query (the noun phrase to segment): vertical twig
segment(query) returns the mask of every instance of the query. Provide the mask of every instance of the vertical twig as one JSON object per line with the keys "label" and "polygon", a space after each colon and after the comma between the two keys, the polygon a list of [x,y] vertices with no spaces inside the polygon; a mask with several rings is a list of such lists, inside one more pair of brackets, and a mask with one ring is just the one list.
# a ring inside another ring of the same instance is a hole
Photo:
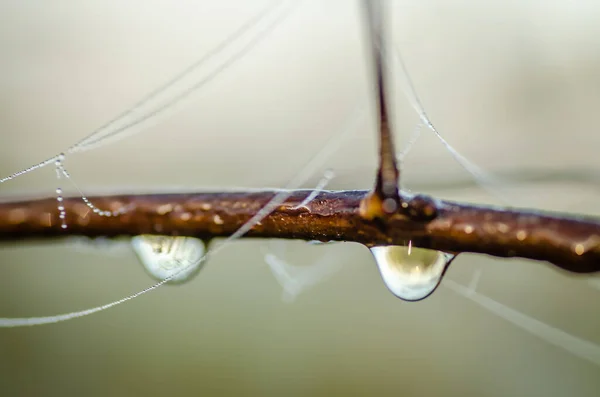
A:
{"label": "vertical twig", "polygon": [[385,85],[385,75],[383,55],[385,48],[385,12],[383,8],[383,0],[365,0],[364,4],[366,11],[368,33],[373,54],[376,78],[379,140],[379,165],[377,173],[375,186],[373,192],[366,197],[361,206],[361,213],[366,219],[381,218],[394,214],[400,207],[400,196],[398,187],[399,177],[399,171],[397,165],[393,137],[389,124]]}

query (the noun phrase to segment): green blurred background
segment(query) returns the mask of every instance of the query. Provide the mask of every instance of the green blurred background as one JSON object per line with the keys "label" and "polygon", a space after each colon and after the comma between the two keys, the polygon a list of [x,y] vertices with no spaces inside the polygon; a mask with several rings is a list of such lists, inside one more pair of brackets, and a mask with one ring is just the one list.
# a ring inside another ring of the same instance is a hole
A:
{"label": "green blurred background", "polygon": [[[600,392],[600,367],[513,325],[444,287],[420,303],[404,303],[386,291],[368,250],[356,244],[308,245],[303,242],[238,241],[213,258],[195,279],[181,286],[169,286],[102,313],[59,324],[30,328],[0,329],[0,389],[3,396],[108,395],[374,395],[597,396]],[[509,180],[500,185],[501,195],[514,205],[598,215],[599,135],[595,118],[600,102],[600,5],[593,1],[414,1],[393,1],[393,41],[400,48],[428,114],[451,144],[480,167]],[[134,192],[242,187],[283,187],[331,135],[341,130],[360,104],[373,105],[359,2],[306,0],[260,45],[194,96],[180,112],[139,134],[102,148],[67,158],[66,167],[86,193]],[[4,176],[56,154],[102,125],[211,49],[264,6],[267,1],[4,1],[0,3],[0,175]],[[126,242],[67,241],[0,245],[0,317],[40,316],[79,310],[108,303],[152,284]],[[461,254],[446,277],[466,286],[476,270],[482,270],[478,291],[507,306],[585,340],[600,345],[598,278],[572,276],[542,263]],[[499,204],[499,200],[477,185],[429,132],[425,131],[404,162],[403,186],[450,199]],[[328,166],[337,173],[329,189],[368,188],[373,182],[376,146],[373,116],[356,126],[356,132],[303,187],[315,186]],[[292,265],[307,266],[326,255],[342,269],[288,303],[282,302],[282,290],[264,260],[264,253],[277,251]],[[0,186],[1,199],[37,194],[51,196],[58,183],[50,167]],[[398,146],[404,147],[418,119],[403,95],[401,69],[391,67]],[[65,191],[75,193],[63,180]]]}

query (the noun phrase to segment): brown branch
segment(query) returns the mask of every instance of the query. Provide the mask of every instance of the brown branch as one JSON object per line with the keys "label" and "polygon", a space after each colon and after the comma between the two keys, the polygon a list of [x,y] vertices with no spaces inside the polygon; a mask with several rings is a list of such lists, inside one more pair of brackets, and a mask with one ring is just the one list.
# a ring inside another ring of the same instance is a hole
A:
{"label": "brown branch", "polygon": [[[413,246],[453,252],[471,252],[503,257],[517,257],[547,261],[572,272],[585,273],[600,271],[600,220],[590,218],[533,211],[479,206],[442,201],[425,196],[415,196],[407,201],[407,214],[397,213],[387,218],[385,223],[363,218],[358,207],[369,191],[335,191],[320,192],[315,199],[303,206],[296,208],[312,191],[302,190],[291,194],[289,198],[248,232],[247,237],[278,238],[331,241],[352,241],[371,246],[375,245],[406,244],[411,239]],[[89,237],[155,234],[193,236],[205,239],[232,234],[270,200],[277,193],[273,191],[258,192],[101,196],[90,198],[97,206],[115,211],[128,205],[127,213],[116,217],[102,217],[95,214],[78,198],[69,198],[64,201],[68,229],[62,229],[54,198],[15,202],[0,203],[0,241],[18,241],[80,235]]]}
{"label": "brown branch", "polygon": [[[246,237],[279,238],[330,241],[351,241],[368,245],[404,245],[411,241],[413,246],[456,253],[469,252],[505,257],[517,257],[545,261],[572,272],[587,273],[600,271],[600,220],[569,215],[545,213],[537,211],[478,206],[442,201],[423,195],[411,196],[398,190],[399,172],[397,168],[392,132],[389,127],[382,58],[383,44],[383,13],[378,0],[365,2],[374,51],[379,115],[380,159],[374,191],[339,191],[319,192],[311,202],[302,203],[313,191],[294,191],[286,200],[246,233]],[[128,209],[123,215],[106,217],[97,215],[79,198],[68,198],[63,201],[68,228],[62,229],[55,198],[0,203],[0,241],[16,241],[74,236],[109,237],[151,234],[189,236],[207,239],[232,235],[276,195],[275,191],[218,193],[99,196],[90,198],[97,206],[115,212],[124,207]]]}

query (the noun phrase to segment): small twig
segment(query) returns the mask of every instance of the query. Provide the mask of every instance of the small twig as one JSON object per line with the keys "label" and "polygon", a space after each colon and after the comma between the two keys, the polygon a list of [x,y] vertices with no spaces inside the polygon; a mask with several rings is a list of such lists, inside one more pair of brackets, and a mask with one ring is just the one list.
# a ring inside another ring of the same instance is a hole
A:
{"label": "small twig", "polygon": [[400,209],[400,198],[398,186],[399,180],[399,172],[396,162],[396,156],[392,133],[390,129],[388,117],[388,101],[386,100],[384,63],[382,54],[385,50],[385,23],[384,19],[385,15],[381,0],[365,0],[364,4],[366,12],[368,29],[370,34],[376,77],[378,115],[379,145],[379,164],[373,193],[366,198],[361,209],[363,216],[369,219],[380,218],[391,215]]}
{"label": "small twig", "polygon": [[[550,262],[572,272],[587,273],[600,271],[600,220],[591,218],[534,211],[471,205],[437,200],[426,196],[415,196],[406,203],[407,214],[397,213],[387,218],[385,231],[381,228],[379,222],[363,218],[358,207],[369,191],[320,191],[312,201],[294,210],[312,191],[300,190],[294,192],[278,207],[247,233],[247,237],[278,238],[329,241],[351,241],[368,245],[406,245],[410,240],[413,247],[429,248],[457,253],[468,252],[487,254],[499,257],[519,257]],[[231,235],[267,203],[278,191],[232,192],[185,194],[103,196],[90,197],[101,206],[112,210],[128,205],[129,211],[119,217],[101,217],[96,215],[78,198],[66,198],[64,203],[68,228],[62,229],[54,198],[4,203],[0,203],[0,241],[19,241],[70,236],[109,237],[154,234],[190,236],[206,239]],[[431,219],[422,220],[414,215],[425,213],[434,213]]]}

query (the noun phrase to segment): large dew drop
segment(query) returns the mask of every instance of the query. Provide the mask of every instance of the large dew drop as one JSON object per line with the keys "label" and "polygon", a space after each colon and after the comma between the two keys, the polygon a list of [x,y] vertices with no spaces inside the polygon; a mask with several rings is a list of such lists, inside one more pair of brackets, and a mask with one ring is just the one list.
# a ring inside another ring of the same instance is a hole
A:
{"label": "large dew drop", "polygon": [[399,298],[408,301],[417,301],[426,298],[437,288],[447,267],[455,256],[444,252],[412,247],[410,243],[408,246],[378,246],[370,248],[377,264],[384,282],[389,290]]}
{"label": "large dew drop", "polygon": [[206,249],[205,243],[200,239],[189,237],[181,237],[146,235],[140,235],[132,238],[132,246],[138,257],[149,274],[154,278],[158,280],[162,280],[177,273],[179,273],[167,282],[172,284],[181,283],[189,280],[198,272],[201,267]]}

